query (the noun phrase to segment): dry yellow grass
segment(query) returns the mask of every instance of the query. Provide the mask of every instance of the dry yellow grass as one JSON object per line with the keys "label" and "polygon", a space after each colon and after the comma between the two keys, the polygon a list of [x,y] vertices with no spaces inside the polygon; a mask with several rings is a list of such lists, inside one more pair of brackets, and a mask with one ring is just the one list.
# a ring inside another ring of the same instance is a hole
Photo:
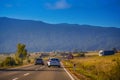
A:
{"label": "dry yellow grass", "polygon": [[[76,75],[81,79],[79,76],[83,75],[83,76],[87,77],[81,80],[87,80],[85,79],[89,80],[87,79],[94,80],[107,80],[111,79],[111,80],[118,79],[116,78],[112,79],[112,77],[111,75],[114,74],[111,72],[117,71],[120,69],[116,70],[117,69],[116,67],[118,66],[118,69],[120,67],[118,61],[120,61],[120,53],[118,53],[114,55],[105,56],[101,56],[101,57],[96,54],[98,53],[87,53],[86,57],[78,58],[76,58],[72,60],[68,61],[63,61],[65,65],[65,66],[69,66],[70,68],[68,69]],[[73,65],[74,64],[76,64],[76,69],[74,72]]]}

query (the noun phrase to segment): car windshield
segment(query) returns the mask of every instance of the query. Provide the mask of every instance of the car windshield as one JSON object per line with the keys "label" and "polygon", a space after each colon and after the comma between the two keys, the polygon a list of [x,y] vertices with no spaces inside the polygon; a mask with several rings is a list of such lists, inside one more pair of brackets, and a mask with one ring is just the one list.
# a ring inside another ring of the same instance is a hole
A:
{"label": "car windshield", "polygon": [[35,59],[38,61],[42,61],[42,59]]}
{"label": "car windshield", "polygon": [[59,63],[59,59],[51,59],[51,61],[58,61]]}

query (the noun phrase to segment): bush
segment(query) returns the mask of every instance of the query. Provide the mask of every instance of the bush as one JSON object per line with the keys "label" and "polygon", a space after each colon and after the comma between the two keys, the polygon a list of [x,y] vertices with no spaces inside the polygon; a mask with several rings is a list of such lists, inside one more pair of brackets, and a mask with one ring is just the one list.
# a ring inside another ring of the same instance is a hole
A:
{"label": "bush", "polygon": [[81,53],[83,52],[77,54],[79,55],[76,56],[81,57],[85,57],[85,53]]}
{"label": "bush", "polygon": [[12,66],[16,65],[15,60],[11,57],[6,57],[6,58],[1,64],[1,66],[5,67],[6,66]]}

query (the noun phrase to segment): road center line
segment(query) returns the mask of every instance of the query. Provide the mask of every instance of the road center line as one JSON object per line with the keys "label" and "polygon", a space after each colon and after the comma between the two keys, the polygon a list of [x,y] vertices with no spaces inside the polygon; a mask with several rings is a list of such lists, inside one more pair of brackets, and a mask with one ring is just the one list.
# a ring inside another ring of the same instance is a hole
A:
{"label": "road center line", "polygon": [[15,79],[11,79],[13,80],[17,80],[19,78],[13,78]]}
{"label": "road center line", "polygon": [[34,69],[37,71],[45,67],[46,66],[41,66],[41,67]]}
{"label": "road center line", "polygon": [[31,73],[28,73],[24,74],[24,76],[26,76],[30,74]]}
{"label": "road center line", "polygon": [[72,76],[64,67],[63,63],[61,63],[63,67],[63,68],[67,74],[68,74],[71,79],[71,80],[75,80]]}
{"label": "road center line", "polygon": [[46,66],[42,66],[42,67],[39,68],[41,69],[45,67]]}
{"label": "road center line", "polygon": [[39,69],[34,69],[37,71]]}

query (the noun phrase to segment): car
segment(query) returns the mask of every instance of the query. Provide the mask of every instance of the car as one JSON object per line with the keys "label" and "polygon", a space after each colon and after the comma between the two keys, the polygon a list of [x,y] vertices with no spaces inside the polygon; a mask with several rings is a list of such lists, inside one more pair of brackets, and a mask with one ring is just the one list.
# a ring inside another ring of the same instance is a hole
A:
{"label": "car", "polygon": [[35,61],[35,65],[44,65],[43,59],[41,58],[37,58]]}
{"label": "car", "polygon": [[57,58],[50,58],[47,63],[48,68],[49,67],[54,66],[56,66],[60,67],[61,65],[60,64],[60,60]]}

